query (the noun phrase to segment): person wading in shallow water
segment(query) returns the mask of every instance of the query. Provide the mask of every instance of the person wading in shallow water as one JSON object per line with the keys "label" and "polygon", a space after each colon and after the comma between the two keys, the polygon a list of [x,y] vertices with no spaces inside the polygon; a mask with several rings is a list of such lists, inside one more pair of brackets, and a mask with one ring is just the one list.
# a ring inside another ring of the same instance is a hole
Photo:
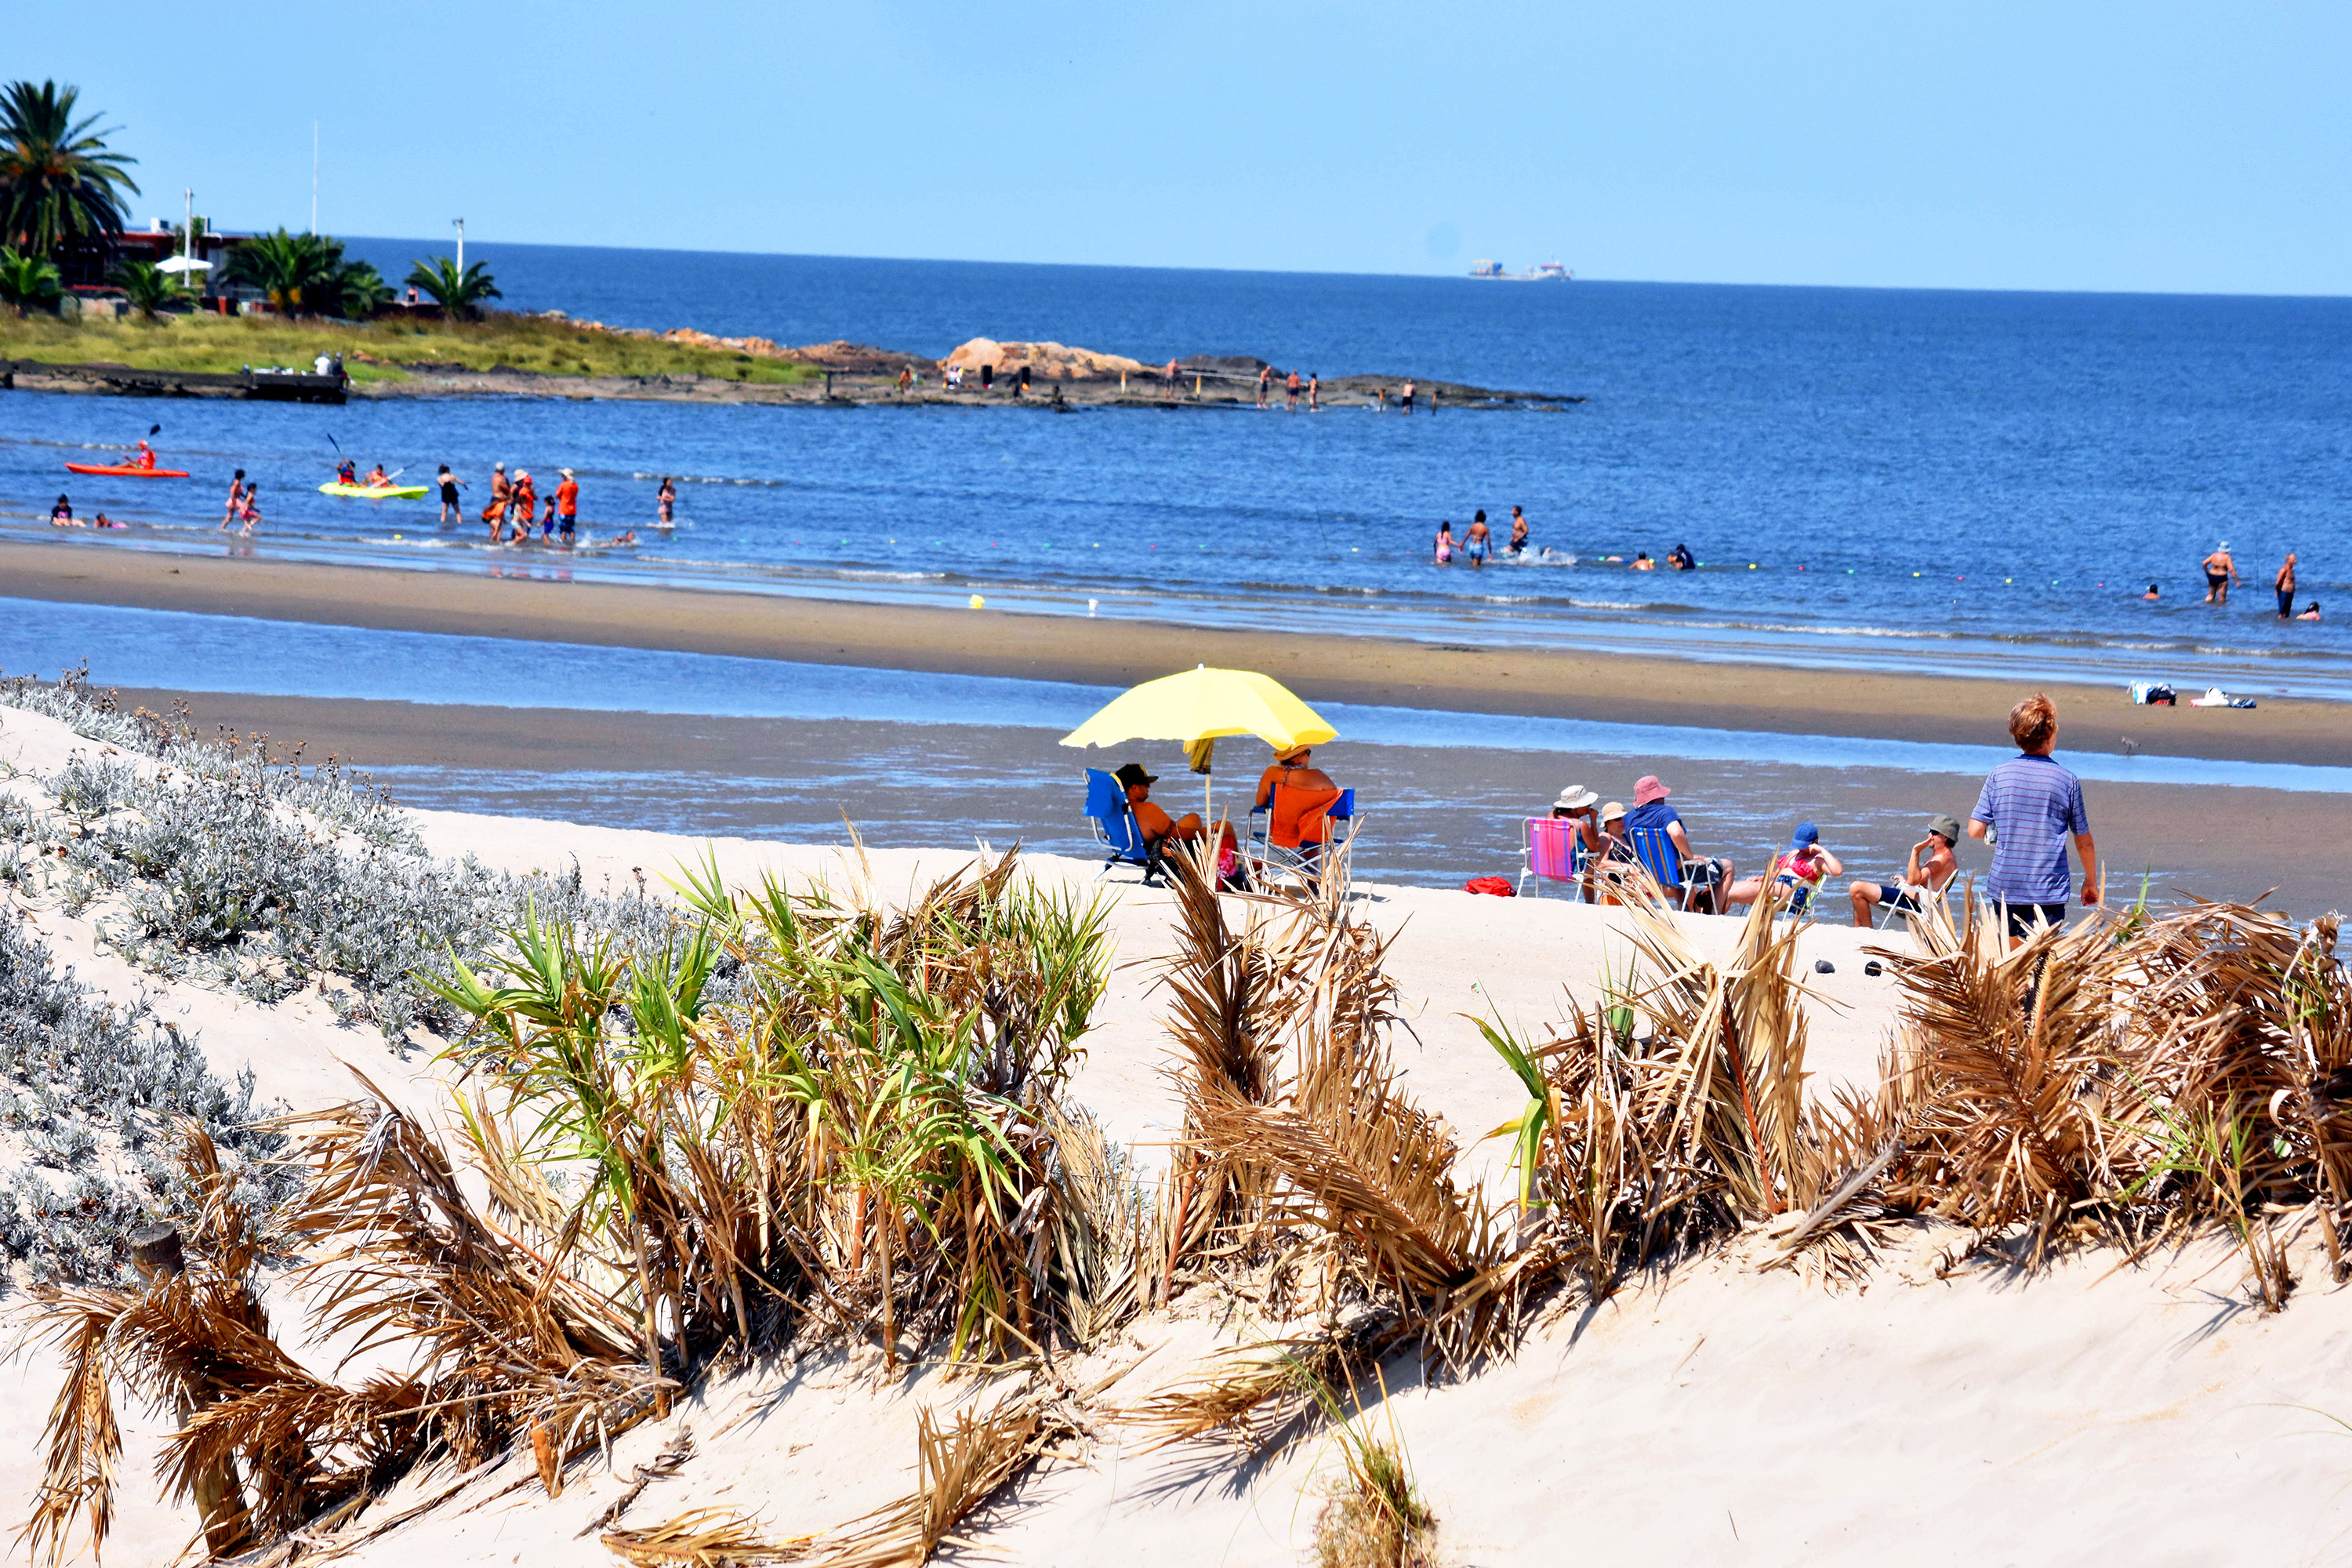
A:
{"label": "person wading in shallow water", "polygon": [[495,545],[500,542],[503,535],[505,520],[511,491],[504,462],[495,465],[491,484],[489,501],[481,514],[481,520],[489,525],[489,543]]}
{"label": "person wading in shallow water", "polygon": [[2274,580],[2278,619],[2284,620],[2293,616],[2296,583],[2295,569],[2298,558],[2294,552],[2289,552]]}
{"label": "person wading in shallow water", "polygon": [[2235,568],[2229,543],[2225,540],[2201,563],[2208,584],[2208,592],[2204,603],[2215,605],[2226,605],[2229,589],[2241,579]]}
{"label": "person wading in shallow water", "polygon": [[1507,552],[1517,555],[1523,553],[1528,547],[1529,540],[1529,527],[1519,506],[1515,505],[1512,509],[1510,534],[1507,547]]}

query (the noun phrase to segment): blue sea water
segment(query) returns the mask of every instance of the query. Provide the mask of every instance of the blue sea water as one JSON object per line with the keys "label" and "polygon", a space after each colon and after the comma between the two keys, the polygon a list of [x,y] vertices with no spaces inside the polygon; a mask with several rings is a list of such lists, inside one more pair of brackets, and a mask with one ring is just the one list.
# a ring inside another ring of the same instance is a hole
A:
{"label": "blue sea water", "polygon": [[[1808,665],[1979,670],[2025,679],[2151,679],[2351,698],[2352,300],[1774,289],[1169,271],[478,246],[515,308],[808,342],[843,338],[940,354],[967,337],[1052,338],[1160,363],[1172,354],[1252,353],[1305,372],[1409,374],[1588,396],[1565,411],[1398,416],[727,407],[562,400],[359,401],[342,409],[0,394],[0,533],[56,538],[40,521],[58,489],[134,526],[92,543],[340,558],[476,572],[562,574],[950,604],[979,592],[1002,607],[1484,642],[1557,644]],[[439,529],[429,503],[352,503],[318,496],[336,445],[421,479],[446,459],[481,493],[490,462],[578,470],[592,535],[638,527],[641,547],[563,561],[483,549],[478,527]],[[1540,556],[1479,573],[1429,563],[1435,523],[1526,508]],[[126,444],[157,417],[192,481],[65,480],[61,462]],[[233,467],[261,480],[268,521],[257,542],[225,542],[211,525]],[[2279,624],[2268,582],[2287,548],[2300,552],[2302,591],[2336,618]],[[2248,580],[2225,610],[2204,606],[2196,562],[2226,539]],[[1634,574],[1604,559],[1685,542],[1706,566],[1695,574]],[[680,528],[668,539],[646,532],[659,475],[681,477]],[[356,241],[391,276],[440,244]]]}

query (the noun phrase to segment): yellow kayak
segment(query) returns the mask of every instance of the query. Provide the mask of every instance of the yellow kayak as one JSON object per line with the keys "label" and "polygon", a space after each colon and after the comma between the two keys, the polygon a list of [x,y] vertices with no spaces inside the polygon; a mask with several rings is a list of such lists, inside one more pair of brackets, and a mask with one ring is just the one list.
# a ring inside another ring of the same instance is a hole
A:
{"label": "yellow kayak", "polygon": [[397,486],[372,487],[337,482],[330,482],[319,486],[320,493],[345,498],[378,500],[392,499],[421,499],[428,493],[427,486]]}

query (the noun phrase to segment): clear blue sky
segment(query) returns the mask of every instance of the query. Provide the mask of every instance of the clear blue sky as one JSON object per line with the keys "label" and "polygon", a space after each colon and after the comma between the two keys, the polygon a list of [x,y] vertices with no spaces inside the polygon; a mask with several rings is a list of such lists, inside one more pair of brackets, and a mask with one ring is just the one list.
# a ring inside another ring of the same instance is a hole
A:
{"label": "clear blue sky", "polygon": [[800,5],[755,0],[214,6],[19,0],[5,74],[78,82],[140,161],[138,217],[179,214],[185,184],[220,227],[308,224],[312,119],[322,128],[321,227],[351,234],[439,236],[459,214],[479,239],[880,256],[1372,272],[1455,271],[1486,256],[1518,268],[1555,255],[1585,277],[1851,285],[2352,294],[2352,5],[2331,4],[1634,5],[1381,3]]}

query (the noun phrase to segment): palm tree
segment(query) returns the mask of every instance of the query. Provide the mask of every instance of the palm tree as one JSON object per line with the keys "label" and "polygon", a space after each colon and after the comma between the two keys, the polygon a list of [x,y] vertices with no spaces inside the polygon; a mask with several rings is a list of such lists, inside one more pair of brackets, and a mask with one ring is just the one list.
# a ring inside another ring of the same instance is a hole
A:
{"label": "palm tree", "polygon": [[109,272],[109,279],[122,289],[130,303],[144,319],[154,320],[160,308],[178,296],[181,288],[173,276],[163,271],[156,264],[143,260],[130,260],[120,263]]}
{"label": "palm tree", "polygon": [[122,198],[140,190],[125,171],[134,159],[107,150],[96,114],[75,121],[79,89],[19,80],[0,90],[0,238],[46,258],[68,237],[113,236],[123,229]]}
{"label": "palm tree", "polygon": [[28,315],[32,308],[52,309],[63,291],[58,268],[41,256],[9,247],[0,247],[0,301],[14,307],[18,319]]}
{"label": "palm tree", "polygon": [[372,263],[363,260],[343,264],[338,268],[331,289],[340,315],[355,320],[366,320],[377,314],[393,298],[393,290]]}
{"label": "palm tree", "polygon": [[421,259],[415,261],[404,281],[431,296],[448,316],[479,316],[484,300],[502,297],[485,264],[477,262],[467,266],[460,275],[454,260],[446,255],[435,258],[430,263]]}
{"label": "palm tree", "polygon": [[280,312],[293,316],[341,306],[339,279],[343,268],[341,242],[326,237],[294,234],[282,228],[242,242],[230,252],[226,271],[229,279],[259,288]]}

